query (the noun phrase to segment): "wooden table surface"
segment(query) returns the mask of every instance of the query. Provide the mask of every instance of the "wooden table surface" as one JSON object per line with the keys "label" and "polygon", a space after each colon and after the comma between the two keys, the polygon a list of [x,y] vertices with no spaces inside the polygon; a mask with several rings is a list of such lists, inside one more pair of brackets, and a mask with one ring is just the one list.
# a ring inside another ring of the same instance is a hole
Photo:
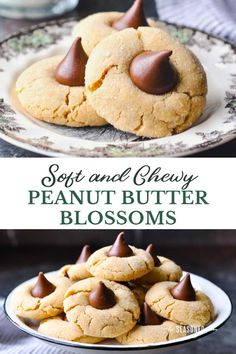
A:
{"label": "wooden table surface", "polygon": [[[78,7],[73,11],[62,17],[66,17],[75,16],[84,17],[94,12],[115,10],[116,11],[123,11],[129,7],[132,4],[133,0],[124,0],[120,1],[116,0],[80,0]],[[39,21],[17,20],[7,19],[0,17],[0,41],[5,38],[9,36],[13,33],[29,26],[39,23]],[[235,140],[225,144],[219,147],[200,153],[193,155],[199,157],[232,157],[236,156],[236,138]],[[0,157],[34,157],[43,156],[38,154],[30,152],[7,143],[0,139]],[[149,16],[157,16],[154,0],[145,0],[145,6],[146,14]]]}

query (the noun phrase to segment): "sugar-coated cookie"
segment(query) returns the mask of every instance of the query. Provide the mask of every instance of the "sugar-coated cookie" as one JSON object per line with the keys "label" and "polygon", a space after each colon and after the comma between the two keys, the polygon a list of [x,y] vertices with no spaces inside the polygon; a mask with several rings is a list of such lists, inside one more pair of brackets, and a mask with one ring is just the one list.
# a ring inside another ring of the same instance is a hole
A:
{"label": "sugar-coated cookie", "polygon": [[132,292],[127,287],[117,283],[96,278],[87,278],[89,279],[82,280],[72,285],[68,290],[65,296],[64,305],[64,310],[69,321],[77,324],[83,331],[86,335],[107,338],[114,338],[128,331],[134,327],[140,315],[140,308],[136,299]]}
{"label": "sugar-coated cookie", "polygon": [[[182,296],[181,292],[184,293],[184,296],[178,299],[171,294],[172,289],[178,285],[181,287],[183,283],[169,282],[168,281],[164,282],[158,283],[149,289],[146,295],[145,300],[154,312],[163,317],[176,323],[184,325],[197,326],[204,326],[208,324],[214,317],[214,310],[210,298],[200,291],[195,291],[195,299],[190,297],[188,300],[184,300],[185,296],[189,293],[189,290],[185,290],[177,293]],[[182,281],[186,282],[186,277]]]}
{"label": "sugar-coated cookie", "polygon": [[206,75],[202,66],[196,56],[161,28],[141,27],[136,30],[131,28],[112,34],[97,45],[91,54],[86,67],[85,80],[89,102],[99,115],[105,119],[116,128],[128,132],[141,136],[152,137],[162,137],[181,132],[190,127],[200,116],[205,106],[207,89]]}
{"label": "sugar-coated cookie", "polygon": [[36,320],[40,320],[55,316],[63,312],[63,304],[64,296],[67,290],[71,286],[71,282],[67,277],[53,276],[50,275],[45,277],[43,273],[39,273],[39,276],[36,283],[28,282],[20,286],[15,293],[12,301],[12,305],[16,314],[19,316]]}
{"label": "sugar-coated cookie", "polygon": [[70,341],[74,341],[82,343],[89,343],[93,344],[101,342],[104,339],[100,338],[92,337],[84,335],[84,334],[80,327],[78,326],[74,323],[70,322],[63,318],[63,316],[57,316],[55,317],[49,318],[41,321],[38,330],[38,332],[47,336],[55,338],[62,339]]}
{"label": "sugar-coated cookie", "polygon": [[147,252],[141,249],[136,248],[132,246],[128,246],[125,242],[123,233],[118,235],[118,236],[113,246],[106,247],[102,248],[95,252],[91,255],[87,262],[87,269],[92,275],[100,277],[108,280],[119,281],[131,281],[140,277],[146,274],[152,270],[154,266],[154,262],[152,256]]}
{"label": "sugar-coated cookie", "polygon": [[[50,337],[73,342],[93,344],[112,339],[123,345],[143,345],[156,343],[160,344],[178,339],[201,330],[213,321],[215,316],[214,307],[210,299],[204,292],[194,288],[191,281],[191,275],[187,272],[182,278],[182,269],[171,260],[158,255],[155,246],[151,243],[145,250],[131,246],[126,242],[124,232],[120,232],[111,246],[104,247],[92,253],[89,245],[84,246],[75,264],[63,266],[56,276],[54,272],[45,275],[41,271],[37,278],[24,283],[14,290],[11,299],[12,309],[17,316],[25,319],[25,324],[42,334],[45,338]],[[62,72],[61,80],[67,79]]]}
{"label": "sugar-coated cookie", "polygon": [[146,326],[136,325],[132,330],[117,338],[116,339],[118,342],[125,345],[140,344],[157,343],[171,340],[179,338],[186,336],[186,332],[183,326],[178,325],[171,321],[165,320],[161,325],[151,326]]}
{"label": "sugar-coated cookie", "polygon": [[81,263],[83,264],[71,264],[63,266],[59,271],[59,275],[63,276],[67,276],[70,280],[74,282],[91,277],[92,277],[91,273],[89,273],[86,267],[86,263]]}
{"label": "sugar-coated cookie", "polygon": [[146,251],[150,253],[153,257],[155,264],[154,269],[150,272],[144,276],[139,279],[136,280],[136,282],[141,284],[152,285],[158,282],[165,281],[175,281],[175,282],[179,281],[182,275],[182,271],[181,267],[176,264],[176,263],[169,259],[161,256],[158,256],[154,245],[150,244],[147,248]]}
{"label": "sugar-coated cookie", "polygon": [[75,264],[65,265],[59,270],[59,275],[66,276],[72,281],[77,281],[91,277],[92,277],[91,273],[89,273],[86,267],[86,262],[89,257],[90,257],[91,253],[90,247],[91,246],[87,245],[83,247],[83,248],[80,255],[77,260]]}
{"label": "sugar-coated cookie", "polygon": [[139,323],[130,331],[116,338],[119,343],[128,345],[131,344],[143,344],[163,342],[166,341],[182,337],[186,335],[186,331],[184,327],[176,324],[174,322],[166,320],[160,317],[154,312],[151,309],[146,303],[144,303],[141,317]]}
{"label": "sugar-coated cookie", "polygon": [[96,45],[109,35],[125,28],[131,27],[136,28],[140,26],[147,25],[154,27],[157,27],[156,22],[151,19],[146,19],[143,10],[143,0],[136,0],[133,5],[126,13],[118,12],[106,12],[93,14],[80,21],[75,27],[73,31],[73,38],[78,36],[82,38],[82,43],[85,50],[89,56],[92,51]]}
{"label": "sugar-coated cookie", "polygon": [[[66,57],[58,56],[46,58],[35,63],[22,72],[18,78],[16,84],[16,91],[20,102],[23,108],[33,117],[46,122],[60,125],[64,125],[72,127],[97,126],[106,124],[105,120],[98,116],[87,100],[84,84],[84,71],[80,72],[83,65],[85,71],[85,58],[81,64],[76,56],[78,56],[81,49],[80,39],[77,39],[73,44]],[[81,76],[81,80],[78,81],[79,76]],[[76,86],[76,79],[78,83]]]}
{"label": "sugar-coated cookie", "polygon": [[159,261],[160,259],[161,265],[157,267],[156,267],[150,272],[144,276],[135,281],[141,284],[152,285],[158,282],[165,281],[179,281],[182,275],[182,272],[181,267],[176,264],[171,260],[167,258],[160,256],[158,256]]}

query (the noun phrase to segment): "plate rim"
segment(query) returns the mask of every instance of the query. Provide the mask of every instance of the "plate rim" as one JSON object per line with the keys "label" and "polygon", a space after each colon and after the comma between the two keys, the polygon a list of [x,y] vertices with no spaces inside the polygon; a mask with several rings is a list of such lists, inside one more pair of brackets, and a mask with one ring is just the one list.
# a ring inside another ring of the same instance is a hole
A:
{"label": "plate rim", "polygon": [[[32,30],[40,28],[44,28],[45,26],[49,26],[54,24],[70,22],[84,19],[87,16],[83,17],[78,15],[79,16],[71,16],[67,18],[57,19],[40,22],[38,23],[14,32],[5,38],[0,41],[0,46],[5,42],[12,38],[16,37],[16,36],[24,34],[28,32],[32,32]],[[195,27],[190,26],[180,25],[176,23],[163,20],[161,20],[157,17],[156,16],[152,16],[148,18],[150,18],[154,19],[154,20],[171,26],[175,26],[180,28],[183,29],[188,29],[192,30],[196,32],[200,32],[208,36],[208,38],[213,38],[223,42],[225,44],[226,44],[230,45],[232,49],[236,52],[236,44],[230,41],[220,37],[199,29]]]}
{"label": "plate rim", "polygon": [[[29,335],[40,340],[62,346],[73,348],[79,348],[95,350],[102,351],[130,351],[135,350],[135,351],[156,349],[176,346],[197,340],[217,331],[220,328],[229,320],[233,312],[233,303],[230,296],[220,287],[206,278],[203,277],[191,272],[188,272],[189,274],[208,282],[218,288],[226,297],[230,304],[230,311],[226,318],[218,325],[212,329],[204,333],[200,334],[201,331],[195,333],[195,337],[186,336],[181,338],[181,340],[170,343],[167,342],[162,344],[155,343],[147,344],[141,346],[133,345],[121,347],[121,346],[108,345],[104,346],[102,343],[94,347],[94,344],[91,344],[68,341],[61,343],[55,338],[46,336],[40,333],[35,330],[28,331],[27,329],[23,328],[12,318],[8,312],[7,308],[7,304],[12,294],[16,289],[16,288],[25,283],[32,281],[36,277],[33,277],[23,282],[17,286],[12,290],[9,293],[5,298],[3,308],[4,308],[4,312],[9,321],[14,325],[20,330]],[[52,271],[45,274],[51,274],[56,273],[56,271]],[[183,276],[187,272],[183,271]]]}
{"label": "plate rim", "polygon": [[[71,152],[53,150],[53,148],[44,147],[43,145],[30,143],[26,138],[19,139],[15,137],[10,136],[11,132],[6,132],[0,131],[0,138],[8,143],[25,150],[48,157],[80,157],[103,158],[101,157],[112,158],[116,157],[119,158],[129,157],[131,158],[140,157],[138,158],[155,157],[163,158],[168,157],[184,157],[213,149],[236,139],[236,128],[230,130],[224,134],[225,135],[216,141],[205,141],[210,143],[200,147],[197,143],[196,147],[191,149],[173,152],[166,154],[157,155],[159,154],[149,155],[148,152],[149,147],[145,149],[147,152],[147,156],[130,155],[124,156],[112,156],[104,154],[87,155],[79,152]],[[64,24],[68,22],[79,21],[85,17],[77,15],[78,16],[72,16],[67,18],[44,21],[30,26],[14,32],[10,35],[0,41],[0,47],[9,40],[28,33],[32,33],[36,29],[44,28],[47,26],[51,26],[60,24]],[[173,26],[182,29],[191,30],[195,32],[202,33],[207,36],[208,39],[212,38],[221,42],[221,45],[229,45],[236,55],[236,44],[230,41],[191,26],[180,25],[172,22],[161,20],[158,17],[152,16],[154,20],[169,26]],[[122,146],[122,143],[117,143],[107,143],[107,146],[110,145]],[[132,141],[126,144],[132,145]],[[136,144],[141,142],[137,142]]]}
{"label": "plate rim", "polygon": [[[6,134],[0,131],[0,138],[4,141],[14,146],[25,150],[29,152],[33,152],[42,156],[39,157],[53,157],[58,158],[62,157],[69,158],[126,158],[139,158],[143,159],[148,158],[169,158],[192,157],[196,157],[192,155],[213,149],[232,141],[236,139],[236,128],[225,136],[223,139],[206,146],[201,147],[197,147],[188,151],[181,151],[165,155],[155,155],[139,156],[134,155],[120,156],[98,155],[90,155],[71,153],[62,152],[55,150],[55,151],[42,146],[31,144],[25,141],[21,141]],[[119,146],[119,143],[115,143],[113,144]],[[133,142],[128,142],[129,145]],[[230,157],[229,155],[225,158]],[[148,151],[148,147],[146,150]]]}

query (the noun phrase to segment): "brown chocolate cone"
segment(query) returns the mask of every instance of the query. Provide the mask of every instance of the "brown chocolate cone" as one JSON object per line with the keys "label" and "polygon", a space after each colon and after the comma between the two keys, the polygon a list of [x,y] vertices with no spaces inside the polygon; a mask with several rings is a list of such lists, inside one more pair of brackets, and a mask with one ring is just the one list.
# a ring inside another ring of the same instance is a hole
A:
{"label": "brown chocolate cone", "polygon": [[86,262],[91,255],[91,250],[89,245],[85,245],[82,250],[81,253],[76,262],[76,264],[86,263]]}
{"label": "brown chocolate cone", "polygon": [[146,247],[146,252],[148,252],[152,257],[153,258],[155,267],[159,267],[161,264],[161,263],[158,257],[157,256],[156,248],[155,248],[154,244],[149,244],[147,248]]}
{"label": "brown chocolate cone", "polygon": [[121,232],[117,237],[115,241],[110,249],[107,254],[110,258],[110,256],[123,257],[129,257],[133,255],[133,252],[131,248],[126,244],[124,236],[124,232]]}
{"label": "brown chocolate cone", "polygon": [[43,298],[47,296],[53,292],[56,288],[52,283],[48,281],[46,277],[44,276],[43,272],[40,272],[36,283],[34,286],[31,291],[31,295],[34,297]]}
{"label": "brown chocolate cone", "polygon": [[130,9],[119,19],[112,24],[112,27],[119,31],[124,29],[127,28],[134,28],[136,29],[141,26],[149,26],[145,17],[143,7],[143,0],[135,0],[134,3]]}
{"label": "brown chocolate cone", "polygon": [[77,38],[73,43],[71,47],[65,57],[57,67],[55,76],[57,81],[63,85],[74,86],[84,86],[85,68],[88,58],[86,54],[83,49],[81,42],[81,38]]}
{"label": "brown chocolate cone", "polygon": [[143,308],[140,324],[144,326],[153,325],[160,325],[163,323],[163,319],[159,316],[149,307],[147,303],[144,303]]}
{"label": "brown chocolate cone", "polygon": [[195,301],[196,299],[196,294],[191,282],[190,275],[188,272],[185,277],[176,285],[171,289],[170,288],[170,292],[175,299],[187,301]]}
{"label": "brown chocolate cone", "polygon": [[68,322],[68,320],[65,313],[63,313],[62,316],[62,320]]}
{"label": "brown chocolate cone", "polygon": [[112,290],[107,287],[106,287],[104,283],[100,281],[93,291],[90,293],[89,298],[89,302],[91,306],[97,309],[102,309],[100,310],[107,309],[113,307],[116,303],[115,295]]}
{"label": "brown chocolate cone", "polygon": [[162,51],[147,51],[140,54],[135,57],[131,63],[130,68],[130,76],[134,84],[141,90],[147,93],[157,95],[166,93],[172,90],[176,86],[178,78],[177,72],[174,66],[170,63],[169,58],[173,52],[168,50],[164,50]]}

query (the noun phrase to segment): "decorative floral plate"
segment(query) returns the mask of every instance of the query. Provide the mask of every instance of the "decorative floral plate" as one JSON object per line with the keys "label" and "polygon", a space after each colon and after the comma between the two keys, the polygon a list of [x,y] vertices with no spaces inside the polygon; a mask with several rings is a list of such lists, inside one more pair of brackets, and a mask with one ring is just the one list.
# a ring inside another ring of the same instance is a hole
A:
{"label": "decorative floral plate", "polygon": [[[209,296],[214,306],[215,312],[215,319],[208,325],[198,331],[190,331],[190,334],[181,338],[163,342],[150,344],[130,345],[123,345],[119,344],[115,341],[107,340],[98,344],[86,344],[59,339],[40,334],[34,324],[30,326],[29,322],[26,323],[23,319],[14,314],[11,303],[12,298],[17,289],[16,287],[7,297],[5,303],[5,312],[9,320],[18,328],[28,334],[44,341],[50,345],[60,348],[68,351],[75,354],[104,354],[110,352],[114,354],[118,354],[126,352],[130,354],[155,354],[171,351],[178,346],[186,345],[190,342],[198,339],[215,332],[219,328],[230,318],[232,311],[232,304],[230,299],[224,291],[210,281],[206,279],[191,273],[191,279],[194,287],[202,291]],[[35,283],[36,278],[35,277],[26,282]],[[54,272],[49,273],[50,274],[54,274]]]}
{"label": "decorative floral plate", "polygon": [[60,20],[39,25],[18,33],[0,43],[0,80],[1,84],[0,99],[0,137],[13,144],[38,153],[51,156],[116,157],[182,156],[202,151],[224,143],[236,137],[236,50],[231,44],[200,31],[163,22],[158,22],[161,26],[193,51],[200,59],[207,73],[209,90],[207,98],[207,105],[202,116],[195,125],[183,133],[159,139],[148,139],[142,138],[116,130],[110,125],[97,128],[73,128],[61,127],[35,120],[23,115],[13,104],[12,94],[17,76],[28,66],[36,61],[49,56],[65,53],[68,49],[72,40],[70,34],[76,20]]}

